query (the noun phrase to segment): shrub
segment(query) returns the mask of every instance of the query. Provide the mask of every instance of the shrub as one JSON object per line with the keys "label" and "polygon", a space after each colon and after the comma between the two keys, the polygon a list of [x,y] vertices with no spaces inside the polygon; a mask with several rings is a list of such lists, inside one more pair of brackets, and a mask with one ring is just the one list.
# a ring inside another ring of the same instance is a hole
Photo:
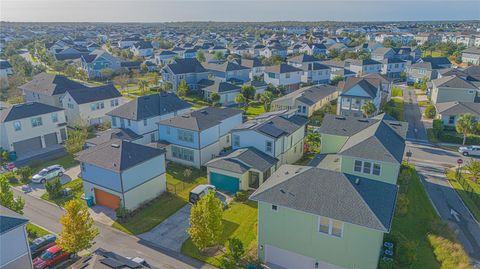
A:
{"label": "shrub", "polygon": [[243,244],[241,240],[237,238],[229,238],[227,242],[227,247],[226,254],[229,259],[235,261],[233,262],[238,263],[245,253],[245,250]]}
{"label": "shrub", "polygon": [[244,202],[248,199],[248,195],[247,191],[240,191],[235,194],[235,200],[239,202]]}
{"label": "shrub", "polygon": [[425,117],[431,119],[433,119],[436,115],[436,110],[434,105],[430,105],[428,106],[427,106],[424,112]]}
{"label": "shrub", "polygon": [[58,177],[54,179],[45,183],[45,188],[48,194],[50,199],[54,199],[60,197],[62,194],[62,185],[60,180]]}
{"label": "shrub", "polygon": [[469,259],[462,246],[458,243],[454,241],[449,240],[445,237],[432,234],[428,234],[427,237],[429,242],[432,247],[437,260],[441,263],[441,268],[451,268],[464,269],[471,268],[469,264]]}
{"label": "shrub", "polygon": [[17,170],[17,174],[20,175],[20,179],[22,183],[26,184],[30,181],[30,177],[32,174],[32,170],[29,166],[25,166],[23,167],[22,167]]}
{"label": "shrub", "polygon": [[401,88],[397,87],[393,87],[392,90],[392,95],[393,97],[400,96],[400,97],[403,96],[403,90]]}
{"label": "shrub", "polygon": [[444,129],[443,122],[441,119],[436,119],[434,120],[433,121],[433,132],[436,138],[439,138],[443,132]]}
{"label": "shrub", "polygon": [[116,212],[116,217],[120,219],[124,219],[124,218],[128,217],[129,213],[130,213],[128,209],[123,206],[121,206],[117,208],[115,212]]}

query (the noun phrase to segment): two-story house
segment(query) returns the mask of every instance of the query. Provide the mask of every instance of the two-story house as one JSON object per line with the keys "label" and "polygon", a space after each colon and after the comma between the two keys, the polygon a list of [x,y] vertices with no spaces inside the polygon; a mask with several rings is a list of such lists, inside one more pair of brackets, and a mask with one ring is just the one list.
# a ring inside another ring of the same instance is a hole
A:
{"label": "two-story house", "polygon": [[391,58],[388,58],[380,60],[381,65],[382,63],[381,70],[381,74],[385,75],[390,78],[396,78],[394,79],[400,78],[401,73],[405,71],[405,69],[407,62],[396,58],[389,59]]}
{"label": "two-story house", "polygon": [[264,69],[264,80],[267,84],[271,83],[273,85],[277,87],[281,86],[285,88],[287,92],[293,91],[298,89],[300,85],[301,79],[302,73],[303,75],[303,70],[287,64],[278,64],[280,65],[268,66]]}
{"label": "two-story house", "polygon": [[325,45],[323,44],[304,44],[299,50],[300,53],[305,53],[309,55],[326,55],[327,51],[327,49]]}
{"label": "two-story house", "polygon": [[153,47],[151,42],[147,41],[142,41],[135,43],[131,48],[131,50],[135,56],[145,57],[149,57],[153,56]]}
{"label": "two-story house", "polygon": [[462,115],[467,113],[473,115],[479,123],[480,119],[480,103],[473,102],[451,101],[449,102],[439,103],[435,104],[437,114],[436,117],[437,119],[441,119],[444,125],[447,126],[455,127],[458,119]]}
{"label": "two-story house", "polygon": [[204,99],[210,100],[213,93],[218,94],[220,98],[218,103],[224,106],[230,106],[235,104],[235,97],[241,93],[241,86],[228,82],[221,81],[216,79],[212,84],[202,88],[202,90],[204,93]]}
{"label": "two-story house", "polygon": [[208,107],[158,122],[159,123],[159,140],[163,143],[168,144],[166,148],[167,152],[166,158],[171,161],[199,168],[213,158],[219,155],[222,150],[230,146],[230,131],[242,123],[242,111],[230,108],[224,108]]}
{"label": "two-story house", "polygon": [[0,147],[6,150],[16,152],[18,159],[29,156],[32,156],[40,152],[45,152],[60,148],[60,143],[64,142],[67,138],[66,122],[64,109],[46,104],[34,102],[29,102],[4,108],[0,108]]}
{"label": "two-story house", "polygon": [[265,66],[258,58],[248,59],[243,59],[242,57],[241,61],[241,65],[250,68],[250,72],[249,76],[250,80],[258,80],[263,76],[265,68]]}
{"label": "two-story house", "polygon": [[432,103],[435,104],[454,101],[465,102],[475,102],[480,90],[472,83],[455,75],[452,75],[432,80],[431,99]]}
{"label": "two-story house", "polygon": [[337,110],[337,115],[362,117],[362,106],[369,101],[375,105],[376,109],[375,115],[377,114],[380,108],[382,99],[382,81],[377,78],[370,78],[349,77],[345,81],[341,81],[337,86],[337,90],[339,91]]}
{"label": "two-story house", "polygon": [[303,148],[307,119],[294,114],[296,110],[282,110],[266,113],[244,123],[231,131],[232,137],[231,145],[233,150],[241,148],[253,147],[269,155],[278,159],[280,165],[287,163],[292,164],[301,158],[303,154]]}
{"label": "two-story house", "polygon": [[155,63],[158,65],[164,65],[169,64],[173,62],[175,57],[178,57],[178,54],[172,51],[168,50],[164,50],[159,53],[160,54],[155,55]]}
{"label": "two-story house", "polygon": [[166,65],[161,71],[163,79],[166,83],[171,83],[173,92],[177,92],[176,91],[181,80],[185,80],[188,86],[192,90],[197,90],[200,80],[207,80],[209,73],[196,58],[192,58],[190,59],[176,59],[171,63]]}
{"label": "two-story house", "polygon": [[107,207],[113,209],[120,207],[124,207],[128,210],[133,210],[145,203],[157,197],[166,191],[165,150],[153,147],[125,141],[120,139],[114,139],[104,143],[87,149],[79,153],[76,158],[80,162],[81,174],[85,197],[93,197],[95,204]]}
{"label": "two-story house", "polygon": [[215,78],[225,82],[225,81],[230,82],[237,84],[242,84],[250,79],[250,68],[231,62],[227,61],[222,63],[216,64],[218,63],[204,63],[203,65],[206,70]]}
{"label": "two-story house", "polygon": [[346,60],[345,60],[347,68],[348,69],[356,74],[356,76],[361,76],[372,73],[381,73],[382,63],[379,62],[371,59],[357,60],[348,59]]}
{"label": "two-story house", "polygon": [[68,126],[86,125],[88,126],[100,124],[106,121],[110,121],[108,115],[106,114],[123,103],[123,99],[121,93],[115,88],[113,84],[108,85],[82,88],[78,89],[68,89],[62,99],[62,104],[66,115]]}
{"label": "two-story house", "polygon": [[115,72],[120,70],[121,66],[121,60],[112,55],[105,51],[101,50],[97,50],[81,56],[81,65],[82,69],[86,72],[89,78],[95,78],[102,77],[101,71],[104,69],[110,69]]}
{"label": "two-story house", "polygon": [[471,47],[462,51],[462,62],[466,63],[470,63],[476,65],[480,65],[480,49],[476,47]]}
{"label": "two-story house", "polygon": [[158,140],[158,122],[164,120],[180,115],[184,114],[190,111],[191,105],[187,102],[179,98],[173,93],[160,93],[156,94],[141,96],[115,108],[106,114],[110,117],[112,128],[128,129],[132,131],[136,134],[143,137],[138,141],[144,145]]}
{"label": "two-story house", "polygon": [[302,54],[297,56],[291,57],[287,59],[287,63],[295,67],[303,70],[303,73],[301,77],[301,82],[306,83],[318,84],[327,83],[330,81],[330,67],[325,65],[321,64],[319,59],[307,54]]}
{"label": "two-story house", "polygon": [[26,227],[29,221],[23,216],[7,208],[0,205],[0,256],[2,257],[0,260],[0,268],[5,269],[32,269],[33,267],[32,260]]}

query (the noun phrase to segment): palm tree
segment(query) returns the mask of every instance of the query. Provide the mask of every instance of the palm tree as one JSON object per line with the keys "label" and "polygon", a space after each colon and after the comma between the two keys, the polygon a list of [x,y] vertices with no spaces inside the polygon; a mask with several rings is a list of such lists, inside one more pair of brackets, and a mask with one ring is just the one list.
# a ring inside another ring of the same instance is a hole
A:
{"label": "palm tree", "polygon": [[467,113],[459,116],[459,117],[456,124],[456,131],[463,134],[463,145],[465,145],[467,135],[475,132],[477,127],[477,123],[475,117],[471,114]]}
{"label": "palm tree", "polygon": [[147,81],[143,79],[139,80],[138,84],[140,91],[141,89],[141,94],[142,96],[145,95],[145,91],[146,89],[149,85],[148,81]]}
{"label": "palm tree", "polygon": [[239,107],[244,103],[245,103],[246,99],[243,95],[244,94],[238,94],[235,98],[235,102],[237,103]]}
{"label": "palm tree", "polygon": [[361,109],[366,118],[373,116],[372,115],[375,113],[376,109],[375,105],[370,100],[362,105]]}
{"label": "palm tree", "polygon": [[269,106],[273,98],[273,94],[271,92],[267,91],[266,91],[260,95],[260,101],[263,102],[265,111],[268,112],[269,110]]}

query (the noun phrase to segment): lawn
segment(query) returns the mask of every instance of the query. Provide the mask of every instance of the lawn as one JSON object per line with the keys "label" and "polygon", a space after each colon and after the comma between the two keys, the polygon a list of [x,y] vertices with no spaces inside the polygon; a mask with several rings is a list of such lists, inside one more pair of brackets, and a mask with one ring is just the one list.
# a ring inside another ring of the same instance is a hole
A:
{"label": "lawn", "polygon": [[425,51],[422,53],[422,57],[441,57],[445,56],[442,52],[438,51]]}
{"label": "lawn", "polygon": [[[224,212],[223,217],[224,228],[221,239],[221,244],[224,245],[229,238],[237,238],[242,241],[247,255],[251,257],[256,257],[257,241],[257,206],[256,202],[250,201],[245,203],[233,202],[228,209]],[[183,243],[181,251],[184,254],[218,267],[221,265],[223,255],[221,254],[211,257],[204,256],[192,243],[191,239],[189,239]]]}
{"label": "lawn", "polygon": [[251,104],[253,105],[249,105],[247,109],[245,114],[249,119],[254,118],[260,115],[265,113],[264,105],[262,104]]}
{"label": "lawn", "polygon": [[385,113],[395,118],[400,121],[404,121],[404,104],[403,99],[399,98],[392,98],[389,102],[385,104],[383,109]]}
{"label": "lawn", "polygon": [[189,192],[196,186],[207,182],[206,176],[206,172],[203,170],[193,168],[189,168],[192,172],[191,178],[186,179],[183,173],[188,167],[173,163],[169,163],[167,166],[167,186],[168,192],[157,198],[149,203],[141,209],[135,211],[125,221],[117,221],[111,226],[129,234],[140,234],[148,231],[155,227],[188,203]]}
{"label": "lawn", "polygon": [[66,170],[75,166],[79,164],[70,153],[66,155],[59,158],[47,161],[40,161],[42,162],[36,161],[31,163],[30,166],[31,167],[33,172],[36,173],[42,169],[49,166],[57,164],[63,166]]}
{"label": "lawn", "polygon": [[49,234],[50,234],[50,232],[32,223],[28,223],[26,226],[27,235],[28,237],[28,241],[31,242],[35,239],[42,236]]}
{"label": "lawn", "polygon": [[430,103],[428,100],[422,100],[424,101],[419,101],[418,104],[420,107],[426,107],[431,104]]}
{"label": "lawn", "polygon": [[195,108],[200,108],[211,105],[209,103],[201,99],[196,96],[186,96],[188,97],[184,97],[183,99],[188,102]]}
{"label": "lawn", "polygon": [[72,195],[67,197],[50,198],[48,193],[42,194],[41,198],[45,200],[56,204],[62,206],[67,202],[75,198],[80,198],[82,195],[84,191],[83,190],[83,184],[82,179],[78,178],[76,179],[71,181],[67,183],[62,186],[62,189],[69,188],[73,189],[72,190]]}
{"label": "lawn", "polygon": [[[469,176],[464,174],[463,177],[467,177],[463,186],[455,177],[455,171],[450,171],[447,175],[448,180],[457,192],[463,201],[475,217],[477,221],[480,221],[480,184],[472,181]],[[465,189],[466,187],[469,191],[469,192]],[[478,202],[476,204],[474,199]]]}
{"label": "lawn", "polygon": [[403,95],[403,90],[401,88],[397,87],[394,86],[392,89],[392,96],[395,97],[402,97]]}

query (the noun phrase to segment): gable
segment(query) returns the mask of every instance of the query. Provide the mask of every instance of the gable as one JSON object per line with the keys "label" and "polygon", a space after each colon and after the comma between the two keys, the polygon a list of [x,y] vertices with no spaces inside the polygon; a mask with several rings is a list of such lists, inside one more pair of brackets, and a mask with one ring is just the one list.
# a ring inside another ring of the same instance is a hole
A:
{"label": "gable", "polygon": [[355,86],[348,90],[340,94],[343,95],[356,96],[361,97],[370,98],[370,96],[361,86],[357,85],[355,85]]}

